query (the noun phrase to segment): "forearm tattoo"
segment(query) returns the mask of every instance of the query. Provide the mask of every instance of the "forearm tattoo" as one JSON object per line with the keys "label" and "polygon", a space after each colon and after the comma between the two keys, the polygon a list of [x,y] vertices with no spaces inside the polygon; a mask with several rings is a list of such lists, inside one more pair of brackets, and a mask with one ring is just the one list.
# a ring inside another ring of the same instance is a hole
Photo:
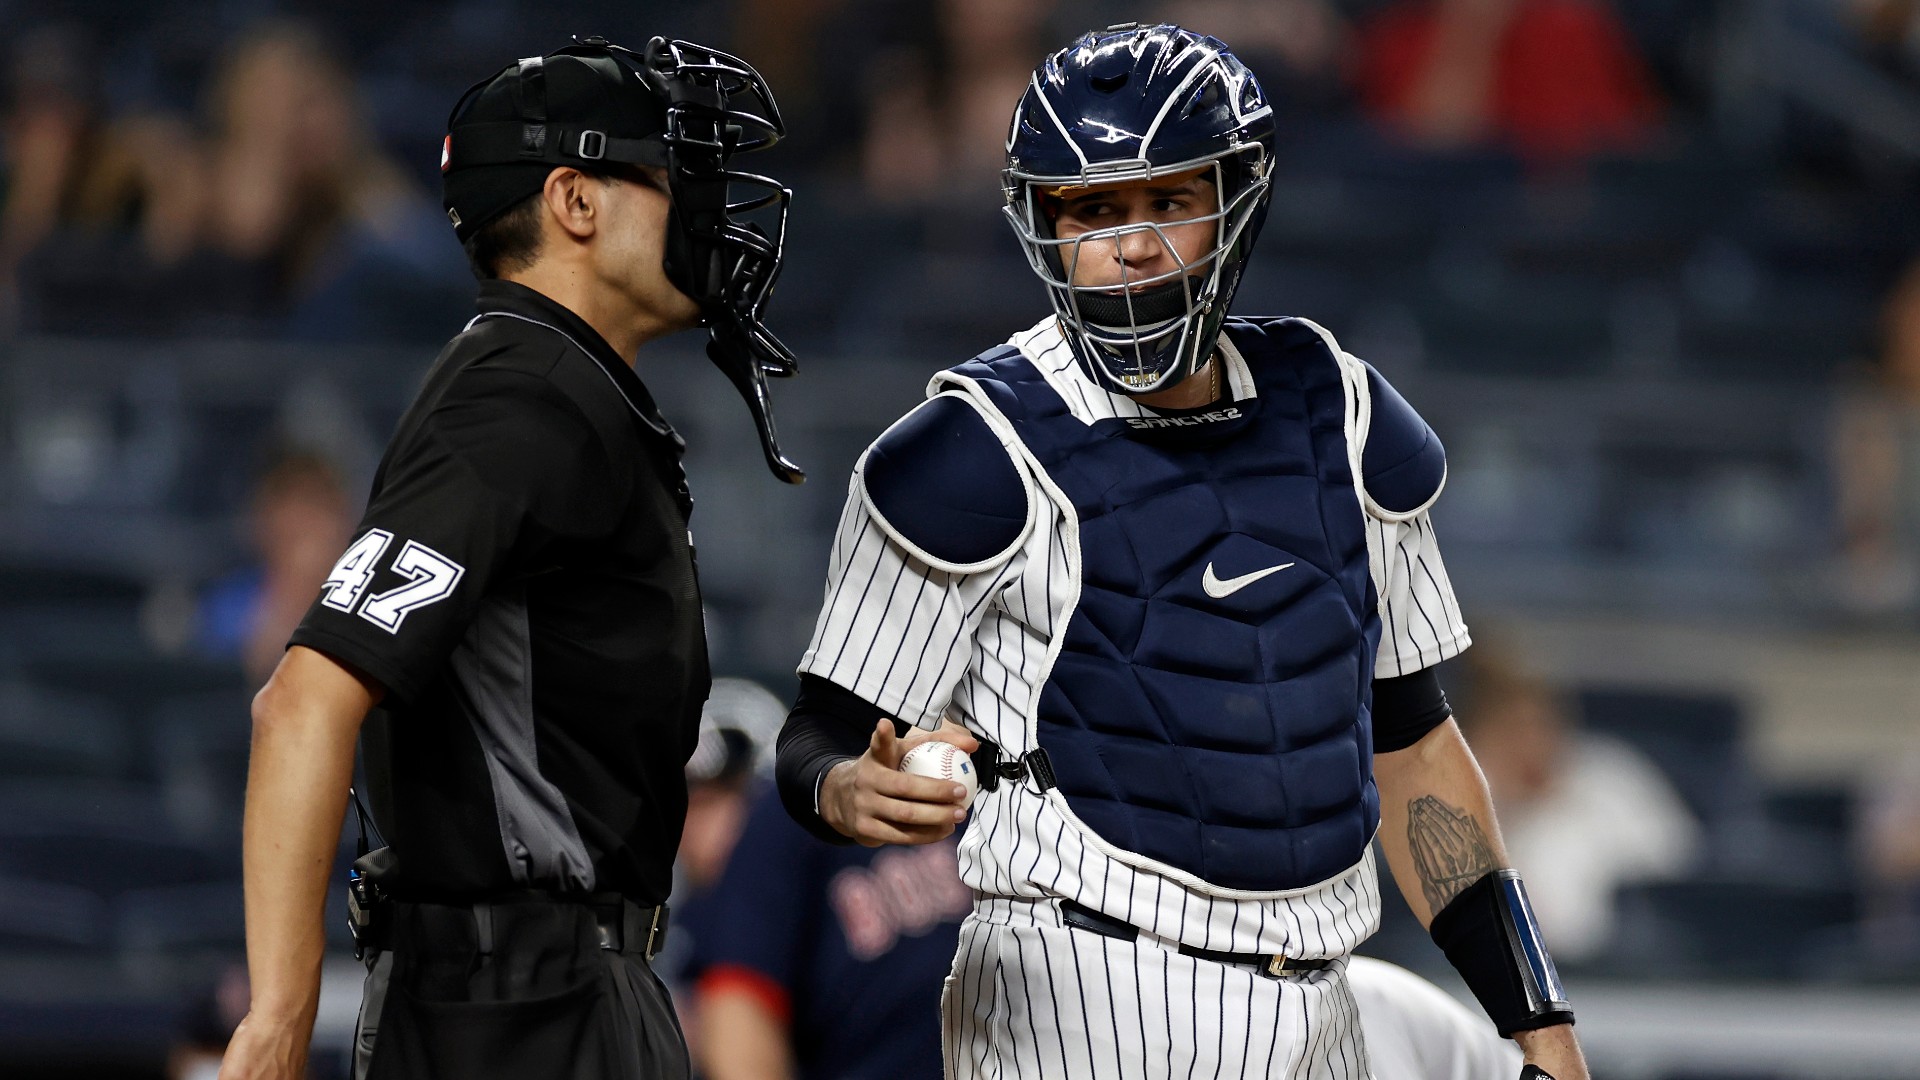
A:
{"label": "forearm tattoo", "polygon": [[1496,868],[1490,842],[1480,825],[1470,814],[1431,796],[1424,796],[1409,803],[1408,837],[1412,856],[1431,913],[1437,913],[1469,885]]}

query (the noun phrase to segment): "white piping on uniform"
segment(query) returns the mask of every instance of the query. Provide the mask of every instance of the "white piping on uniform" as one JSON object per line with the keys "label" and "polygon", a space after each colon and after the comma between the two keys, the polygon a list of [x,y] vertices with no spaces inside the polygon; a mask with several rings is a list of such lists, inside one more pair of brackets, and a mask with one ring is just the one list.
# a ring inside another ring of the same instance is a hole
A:
{"label": "white piping on uniform", "polygon": [[652,429],[662,435],[670,434],[671,430],[656,422],[636,404],[614,377],[599,361],[594,359],[592,352],[564,330],[551,324],[527,316],[505,311],[489,311],[479,315],[469,322],[463,332],[487,317],[507,317],[546,328],[560,335],[592,361],[594,366],[612,385],[633,412]]}

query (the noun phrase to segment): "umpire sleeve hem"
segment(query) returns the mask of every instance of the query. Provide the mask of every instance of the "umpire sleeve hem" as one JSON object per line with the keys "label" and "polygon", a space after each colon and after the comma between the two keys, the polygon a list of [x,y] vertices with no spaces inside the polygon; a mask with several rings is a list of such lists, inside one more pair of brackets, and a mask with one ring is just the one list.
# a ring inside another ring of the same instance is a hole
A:
{"label": "umpire sleeve hem", "polygon": [[289,647],[297,645],[315,650],[342,664],[350,667],[379,683],[391,698],[409,702],[416,701],[425,688],[417,683],[389,657],[373,650],[360,640],[309,625],[303,625],[295,630],[288,643]]}

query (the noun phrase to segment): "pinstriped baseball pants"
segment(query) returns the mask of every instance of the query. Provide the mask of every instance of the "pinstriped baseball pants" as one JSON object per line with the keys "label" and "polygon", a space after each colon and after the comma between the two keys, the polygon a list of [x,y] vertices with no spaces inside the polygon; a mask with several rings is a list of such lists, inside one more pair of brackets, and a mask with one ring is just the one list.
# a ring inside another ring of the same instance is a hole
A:
{"label": "pinstriped baseball pants", "polygon": [[1276,1080],[1371,1080],[1355,1002],[1347,986],[1344,961],[1299,978],[1271,979],[1249,968],[1188,957],[1149,938],[1129,943],[1062,925],[1056,902],[997,902],[970,915],[961,928],[958,951],[942,995],[944,1059],[947,1080],[1054,1077],[1063,1080],[1189,1080],[1193,1078],[1272,1078]]}

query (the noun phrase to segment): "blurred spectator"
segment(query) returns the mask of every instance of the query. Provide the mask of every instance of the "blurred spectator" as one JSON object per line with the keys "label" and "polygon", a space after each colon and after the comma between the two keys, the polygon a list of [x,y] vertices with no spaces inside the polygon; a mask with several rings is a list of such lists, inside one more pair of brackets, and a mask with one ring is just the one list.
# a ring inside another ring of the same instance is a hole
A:
{"label": "blurred spectator", "polygon": [[[440,211],[377,146],[358,99],[352,76],[323,46],[317,35],[296,23],[271,24],[240,40],[217,73],[212,101],[218,134],[212,152],[210,242],[223,255],[266,276],[294,337],[333,340],[374,336],[442,337],[466,307],[471,286],[457,268],[464,263]],[[432,294],[437,283],[443,291],[457,289],[457,309],[413,310],[421,292]]]}
{"label": "blurred spectator", "polygon": [[226,1047],[234,1030],[247,1010],[249,999],[249,981],[244,965],[235,964],[224,969],[213,984],[191,1002],[168,1054],[166,1074],[169,1080],[216,1080]]}
{"label": "blurred spectator", "polygon": [[1882,963],[1920,965],[1920,744],[1891,756],[1865,782],[1859,858],[1866,879],[1867,935],[1870,954]]}
{"label": "blurred spectator", "polygon": [[12,322],[14,278],[23,259],[70,212],[78,198],[82,172],[78,165],[98,136],[97,119],[74,34],[45,29],[18,38],[8,56],[7,110],[4,122],[6,197],[0,208],[0,326]]}
{"label": "blurred spectator", "polygon": [[178,333],[281,334],[316,340],[440,337],[462,318],[472,289],[457,245],[438,209],[375,144],[357,98],[353,76],[324,49],[317,34],[296,24],[275,22],[237,40],[211,77],[209,138],[184,117],[161,111],[137,111],[108,120],[95,107],[98,77],[86,62],[85,38],[66,30],[30,35],[15,65],[7,134],[10,191],[0,222],[0,294],[18,292],[21,324],[42,332],[94,334]]}
{"label": "blurred spectator", "polygon": [[942,199],[953,193],[955,184],[973,184],[972,178],[995,175],[1004,166],[1007,115],[1044,52],[1044,33],[1051,5],[1031,0],[938,0],[925,24],[913,28],[907,40],[883,49],[867,65],[868,123],[862,150],[862,171],[870,196],[886,204]]}
{"label": "blurred spectator", "polygon": [[1490,145],[1506,146],[1539,163],[1569,162],[1602,152],[1630,150],[1643,145],[1658,122],[1660,110],[1647,69],[1614,14],[1602,0],[1402,0],[1365,22],[1358,31],[1357,80],[1364,104],[1382,125],[1424,147],[1441,150]]}
{"label": "blurred spectator", "polygon": [[254,687],[263,684],[278,662],[290,635],[314,601],[335,562],[347,546],[355,520],[354,508],[338,469],[323,456],[294,449],[280,454],[260,476],[248,511],[249,541],[259,562],[217,581],[202,599],[198,638],[204,652],[240,661]]}
{"label": "blurred spectator", "polygon": [[37,273],[54,277],[77,274],[93,282],[117,285],[105,292],[88,287],[88,305],[110,325],[117,313],[99,310],[104,296],[138,303],[137,277],[176,265],[193,247],[200,222],[202,166],[195,136],[179,118],[160,113],[137,113],[110,123],[101,113],[89,38],[75,27],[51,26],[20,35],[9,58],[5,143],[6,199],[0,214],[0,326],[11,326],[19,315],[21,278]]}
{"label": "blurred spectator", "polygon": [[1322,119],[1345,106],[1345,72],[1352,27],[1331,0],[1170,0],[1155,17],[1225,41],[1255,72],[1275,111],[1302,113],[1304,119]]}
{"label": "blurred spectator", "polygon": [[1857,24],[1860,41],[1869,54],[1885,68],[1911,78],[1920,77],[1920,4],[1912,0],[1850,0],[1850,13]]}
{"label": "blurred spectator", "polygon": [[1898,616],[1912,613],[1920,596],[1920,261],[1915,261],[1890,293],[1882,310],[1883,344],[1880,361],[1864,383],[1843,394],[1837,417],[1833,450],[1841,550],[1835,596],[1844,609],[1863,616]]}
{"label": "blurred spectator", "polygon": [[1614,893],[1621,885],[1679,875],[1689,869],[1701,845],[1701,828],[1660,769],[1632,746],[1578,730],[1559,694],[1483,637],[1446,677],[1458,724],[1475,751],[1492,793],[1500,829],[1513,866],[1522,872],[1555,955],[1567,963],[1592,958],[1604,947],[1612,930]]}

